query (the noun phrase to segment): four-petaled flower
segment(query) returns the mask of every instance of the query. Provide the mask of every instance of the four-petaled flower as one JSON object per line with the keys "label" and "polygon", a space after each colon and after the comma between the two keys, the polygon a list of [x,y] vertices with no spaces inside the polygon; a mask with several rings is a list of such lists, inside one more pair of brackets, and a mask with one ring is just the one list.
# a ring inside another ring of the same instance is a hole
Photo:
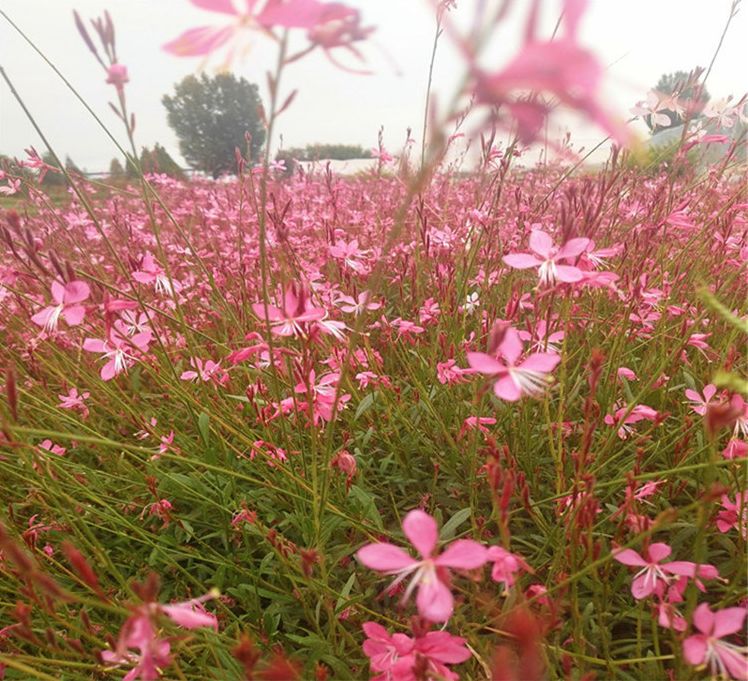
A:
{"label": "four-petaled flower", "polygon": [[450,569],[471,570],[483,566],[487,560],[487,548],[472,540],[456,540],[440,554],[434,555],[438,537],[437,523],[430,515],[420,510],[413,510],[406,515],[402,525],[404,533],[421,555],[420,561],[412,557],[402,549],[390,543],[374,543],[363,547],[356,554],[359,561],[369,568],[396,576],[393,586],[412,575],[412,579],[405,591],[404,602],[417,587],[416,604],[420,615],[433,622],[445,622],[451,617],[454,605],[453,597],[447,582]]}
{"label": "four-petaled flower", "polygon": [[590,242],[588,238],[572,238],[560,247],[555,246],[551,237],[544,231],[537,229],[532,229],[528,245],[534,253],[511,253],[504,256],[502,261],[507,265],[516,269],[538,268],[540,284],[548,286],[559,282],[572,283],[581,281],[584,277],[582,270],[572,265],[559,264],[563,261],[572,261],[578,258],[587,248]]}
{"label": "four-petaled flower", "polygon": [[708,666],[711,675],[715,677],[736,679],[742,681],[748,680],[748,664],[747,649],[724,640],[724,637],[743,631],[743,624],[748,612],[745,607],[733,607],[713,612],[706,603],[702,603],[693,611],[693,624],[700,633],[689,636],[683,642],[683,654],[688,664]]}
{"label": "four-petaled flower", "polygon": [[469,366],[476,372],[498,378],[493,385],[495,395],[503,400],[512,401],[518,400],[524,395],[535,397],[541,396],[551,381],[550,374],[560,361],[560,356],[552,352],[533,353],[520,362],[523,345],[518,333],[513,327],[508,327],[505,331],[496,353],[503,356],[505,362],[500,361],[496,356],[478,352],[467,352]]}
{"label": "four-petaled flower", "polygon": [[698,578],[715,579],[720,575],[713,565],[701,565],[688,561],[674,561],[663,563],[662,561],[670,555],[671,547],[664,543],[653,543],[645,550],[646,558],[631,549],[623,549],[614,551],[613,558],[622,564],[641,568],[632,581],[631,592],[636,599],[643,599],[656,592],[659,584],[668,584],[679,576],[691,578],[700,586]]}
{"label": "four-petaled flower", "polygon": [[470,658],[471,653],[465,644],[465,640],[444,631],[430,631],[414,639],[406,634],[398,633],[391,634],[382,626],[374,622],[367,622],[362,627],[367,638],[363,645],[363,652],[370,660],[371,671],[380,673],[372,677],[371,681],[416,681],[422,678],[456,681],[460,678],[446,666],[458,664]]}
{"label": "four-petaled flower", "polygon": [[51,286],[51,292],[55,305],[48,306],[31,317],[32,321],[49,333],[56,331],[61,316],[69,326],[75,326],[81,324],[85,315],[85,308],[81,303],[89,298],[90,292],[88,284],[82,281],[75,280],[64,284],[58,281],[54,281]]}
{"label": "four-petaled flower", "polygon": [[314,307],[310,299],[307,289],[302,286],[291,285],[286,290],[281,308],[270,304],[256,303],[252,305],[253,312],[261,319],[268,319],[273,334],[281,336],[305,336],[308,331],[309,324],[324,319],[327,313],[324,308]]}

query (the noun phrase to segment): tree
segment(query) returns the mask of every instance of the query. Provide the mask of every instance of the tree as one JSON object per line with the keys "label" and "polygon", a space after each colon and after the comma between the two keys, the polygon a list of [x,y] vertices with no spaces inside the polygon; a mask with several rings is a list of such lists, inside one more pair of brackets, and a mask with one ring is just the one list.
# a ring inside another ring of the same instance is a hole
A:
{"label": "tree", "polygon": [[181,155],[194,167],[210,174],[215,178],[223,173],[234,171],[236,166],[235,148],[246,149],[245,133],[251,134],[250,157],[256,161],[265,139],[265,132],[260,113],[262,104],[258,92],[258,87],[243,78],[238,79],[232,74],[219,74],[212,78],[203,73],[199,79],[193,75],[188,76],[175,86],[174,96],[165,95],[162,101],[168,113],[168,122],[178,136]]}
{"label": "tree", "polygon": [[156,143],[151,151],[143,146],[140,158],[141,169],[143,173],[160,173],[176,179],[184,179],[185,176],[183,171],[173,158],[169,154],[164,147]]}
{"label": "tree", "polygon": [[358,145],[332,144],[310,144],[303,148],[291,148],[282,153],[283,157],[290,157],[300,161],[339,160],[364,159],[371,158],[371,152]]}
{"label": "tree", "polygon": [[42,157],[43,162],[55,170],[51,170],[45,174],[41,184],[47,187],[59,187],[66,186],[67,182],[60,169],[60,165],[52,154],[51,152],[45,152]]}
{"label": "tree", "polygon": [[85,176],[85,174],[77,165],[69,155],[65,159],[65,168],[68,172],[68,173],[77,175],[81,176]]}
{"label": "tree", "polygon": [[[705,87],[699,82],[704,69],[697,68],[690,72],[680,71],[663,74],[658,81],[654,89],[658,93],[666,95],[677,95],[679,102],[690,109],[692,117],[697,116],[711,97]],[[653,133],[684,124],[684,118],[676,111],[669,109],[662,109],[661,112],[669,116],[672,124],[665,126],[652,124],[651,117],[647,116],[644,120]]]}
{"label": "tree", "polygon": [[112,180],[122,180],[125,176],[125,171],[123,167],[121,162],[117,158],[113,158],[110,163],[109,172],[109,178]]}

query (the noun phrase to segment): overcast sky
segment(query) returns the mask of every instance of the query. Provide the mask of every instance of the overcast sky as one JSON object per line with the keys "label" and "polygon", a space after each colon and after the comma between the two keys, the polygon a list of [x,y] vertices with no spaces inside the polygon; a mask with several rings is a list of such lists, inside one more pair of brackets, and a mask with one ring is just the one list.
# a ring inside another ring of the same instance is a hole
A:
{"label": "overcast sky", "polygon": [[[283,92],[300,89],[294,104],[278,123],[286,147],[318,142],[360,144],[366,148],[375,146],[378,128],[384,125],[386,146],[397,152],[410,125],[419,140],[434,21],[429,0],[346,0],[363,12],[364,23],[378,27],[371,44],[364,46],[373,76],[354,75],[338,69],[319,53],[290,66],[284,77]],[[113,88],[104,82],[104,74],[87,50],[74,27],[72,8],[91,18],[108,8],[116,24],[119,59],[129,67],[128,101],[137,118],[136,138],[140,146],[160,142],[179,159],[176,138],[168,127],[160,99],[180,79],[198,69],[197,59],[177,58],[163,52],[160,46],[189,27],[225,23],[225,16],[197,9],[186,0],[0,0],[0,6],[60,69],[120,138],[118,121],[106,104],[113,96]],[[729,11],[730,0],[592,0],[582,25],[581,42],[595,51],[607,68],[606,89],[611,106],[626,116],[629,108],[653,86],[663,72],[709,65]],[[59,155],[69,154],[79,166],[89,171],[106,170],[117,151],[76,99],[4,19],[0,16],[0,61]],[[732,24],[707,85],[714,98],[748,92],[748,2]],[[43,145],[5,86],[0,81],[0,153],[22,156],[24,147],[32,144],[41,150]],[[273,60],[275,45],[259,34],[253,34],[253,47],[243,62],[234,64],[234,72],[258,83],[265,96],[265,74]],[[437,57],[433,87],[439,102],[447,101],[464,66],[447,39],[443,39]],[[490,54],[498,69],[516,49],[527,0],[519,0]],[[602,138],[600,132],[582,122],[566,119],[576,144],[590,147]],[[559,0],[545,0],[544,26],[549,33],[559,13]],[[471,14],[476,0],[457,0],[456,20]]]}

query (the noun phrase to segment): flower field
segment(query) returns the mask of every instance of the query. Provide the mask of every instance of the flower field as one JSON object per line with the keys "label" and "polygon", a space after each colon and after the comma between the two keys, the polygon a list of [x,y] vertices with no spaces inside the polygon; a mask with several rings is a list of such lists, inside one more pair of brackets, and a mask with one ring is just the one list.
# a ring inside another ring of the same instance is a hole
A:
{"label": "flower field", "polygon": [[[748,393],[745,385],[748,203],[744,172],[726,156],[706,169],[691,161],[693,148],[726,141],[686,136],[668,164],[621,146],[596,170],[562,160],[531,166],[520,164],[533,130],[516,110],[520,133],[507,148],[486,144],[475,172],[459,172],[434,152],[420,168],[406,148],[396,162],[381,147],[372,170],[343,178],[323,169],[287,173],[268,157],[255,167],[237,151],[237,177],[224,182],[146,174],[132,182],[105,185],[71,174],[69,191],[51,198],[36,180],[49,169],[34,152],[24,162],[36,175],[6,174],[15,204],[0,214],[0,332],[3,338],[0,413],[0,676],[9,679],[262,679],[432,681],[461,678],[500,681],[748,678],[745,629],[748,520]],[[538,79],[526,81],[618,133],[618,123],[585,98]],[[476,77],[483,98],[507,106],[501,78],[528,68],[520,58],[503,73]],[[133,135],[125,110],[126,69],[108,70],[128,135]],[[560,50],[561,59],[576,47],[571,28],[566,38],[526,48]],[[309,33],[325,49],[339,48],[318,23]],[[265,21],[288,28],[281,12]]]}

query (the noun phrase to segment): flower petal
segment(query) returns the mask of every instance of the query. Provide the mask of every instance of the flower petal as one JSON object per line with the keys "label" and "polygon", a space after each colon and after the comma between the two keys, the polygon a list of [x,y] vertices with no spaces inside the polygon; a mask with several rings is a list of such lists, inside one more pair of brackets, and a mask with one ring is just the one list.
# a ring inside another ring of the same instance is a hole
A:
{"label": "flower petal", "polygon": [[722,638],[742,630],[744,621],[747,613],[746,609],[742,607],[731,607],[718,611],[714,613],[714,624],[712,634],[713,638]]}
{"label": "flower petal", "polygon": [[402,549],[394,545],[387,543],[374,543],[363,547],[357,552],[356,556],[362,564],[371,569],[383,572],[395,572],[411,566],[418,562],[410,556]]}
{"label": "flower petal", "polygon": [[65,293],[65,286],[61,282],[57,281],[53,281],[51,285],[51,290],[53,299],[58,305],[64,303]]}
{"label": "flower petal", "polygon": [[94,352],[101,353],[106,352],[106,348],[105,343],[103,340],[88,338],[84,340],[83,349],[90,352]]}
{"label": "flower petal", "polygon": [[468,570],[480,567],[488,561],[487,550],[482,544],[472,540],[456,540],[449,545],[444,552],[440,554],[434,562],[437,565],[451,568]]}
{"label": "flower petal", "polygon": [[162,49],[172,54],[185,57],[206,55],[220,47],[230,39],[234,32],[233,27],[218,28],[214,27],[195,27],[184,32],[175,39],[163,45]]}
{"label": "flower petal", "polygon": [[111,380],[113,378],[117,375],[117,373],[114,359],[112,359],[103,366],[100,372],[100,377],[105,381]]}
{"label": "flower petal", "polygon": [[82,305],[73,305],[63,308],[62,315],[68,325],[73,326],[79,325],[82,322],[85,315],[85,307]]}
{"label": "flower petal", "polygon": [[494,383],[494,394],[501,399],[508,401],[517,401],[522,397],[522,393],[521,389],[510,376],[504,376]]}
{"label": "flower petal", "polygon": [[535,353],[529,356],[518,368],[525,370],[537,371],[545,373],[553,371],[560,361],[561,357],[555,353]]}
{"label": "flower petal", "polygon": [[720,658],[731,678],[741,681],[748,681],[748,659],[742,654],[736,650],[723,645],[718,644],[716,647]]}
{"label": "flower petal", "polygon": [[542,262],[532,255],[528,253],[511,253],[502,257],[503,262],[510,267],[517,269],[526,269],[540,266]]}
{"label": "flower petal", "polygon": [[584,273],[578,268],[573,266],[561,265],[555,264],[555,271],[556,277],[559,281],[567,283],[574,283],[580,281],[584,278]]}
{"label": "flower petal", "polygon": [[[191,4],[205,10],[233,15],[239,14],[233,0],[190,0]],[[249,11],[249,5],[246,10]]]}
{"label": "flower petal", "polygon": [[43,309],[32,316],[31,319],[35,324],[41,327],[45,327],[50,318],[58,308],[51,306]]}
{"label": "flower petal", "polygon": [[577,257],[583,253],[588,247],[590,243],[590,240],[586,238],[573,238],[566,242],[561,248],[556,256],[556,260],[567,259],[572,259]]}
{"label": "flower petal", "polygon": [[431,516],[418,508],[409,512],[405,517],[403,521],[403,530],[406,536],[422,556],[426,558],[430,557],[436,545],[438,538],[438,530],[436,522]]}
{"label": "flower petal", "polygon": [[467,357],[468,363],[471,368],[476,371],[483,374],[492,375],[498,374],[503,372],[507,369],[503,364],[496,359],[484,353],[474,352],[468,352]]}
{"label": "flower petal", "polygon": [[218,622],[216,617],[212,614],[195,608],[188,602],[160,606],[164,613],[178,625],[188,629],[204,627],[211,628],[218,631]]}
{"label": "flower petal", "polygon": [[549,258],[554,245],[551,237],[545,232],[541,230],[533,229],[529,239],[530,248],[536,253],[545,259]]}
{"label": "flower petal", "polygon": [[432,579],[421,581],[416,599],[416,604],[420,615],[433,622],[446,622],[451,616],[453,612],[453,597],[448,587],[443,583],[434,575]]}
{"label": "flower petal", "polygon": [[683,651],[684,657],[689,664],[694,665],[701,665],[704,661],[707,648],[706,638],[701,635],[694,635],[685,639],[683,643]]}
{"label": "flower petal", "polygon": [[613,559],[625,565],[632,566],[643,566],[647,564],[645,560],[638,553],[631,549],[623,549],[621,550],[614,551],[613,555]]}
{"label": "flower petal", "polygon": [[634,578],[631,587],[631,592],[635,599],[642,599],[651,595],[656,589],[658,580],[651,577],[648,572]]}
{"label": "flower petal", "polygon": [[698,630],[704,634],[711,635],[714,625],[714,614],[706,603],[703,603],[696,607],[693,613],[692,618],[693,623]]}
{"label": "flower petal", "polygon": [[65,285],[64,292],[64,300],[65,304],[72,304],[81,302],[89,298],[90,292],[90,288],[87,283],[79,280],[74,280]]}
{"label": "flower petal", "polygon": [[664,543],[658,542],[650,545],[648,549],[648,555],[651,562],[660,562],[671,554],[671,547]]}
{"label": "flower petal", "polygon": [[523,343],[518,331],[510,325],[505,331],[499,350],[503,356],[510,364],[514,365],[522,354],[523,348]]}

